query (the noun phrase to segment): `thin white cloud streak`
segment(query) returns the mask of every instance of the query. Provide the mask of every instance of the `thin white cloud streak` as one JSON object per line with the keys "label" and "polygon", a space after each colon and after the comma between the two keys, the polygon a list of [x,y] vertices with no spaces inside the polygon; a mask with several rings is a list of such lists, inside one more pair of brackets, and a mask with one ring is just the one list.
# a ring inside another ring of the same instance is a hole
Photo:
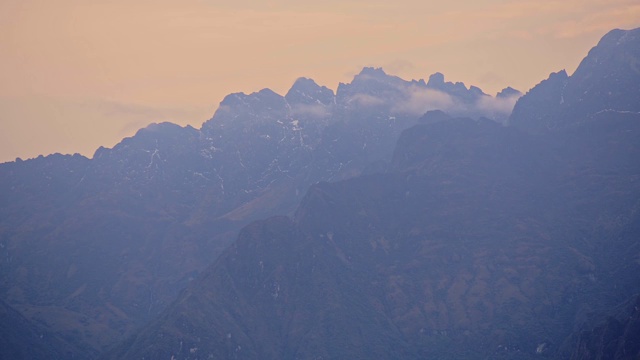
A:
{"label": "thin white cloud streak", "polygon": [[502,98],[486,96],[487,97],[482,97],[475,103],[475,107],[478,113],[488,118],[500,121],[505,121],[511,113],[516,103],[520,96],[513,96]]}
{"label": "thin white cloud streak", "polygon": [[519,96],[500,98],[489,96],[481,96],[472,104],[464,103],[446,93],[434,89],[414,87],[405,90],[407,96],[406,100],[395,105],[392,109],[395,112],[400,112],[415,115],[420,115],[432,110],[440,110],[453,116],[470,116],[475,118],[482,117],[486,117],[493,120],[500,121],[509,116],[512,111]]}
{"label": "thin white cloud streak", "polygon": [[308,117],[318,119],[325,118],[331,115],[331,111],[326,106],[319,104],[297,104],[291,107],[291,116],[296,117]]}
{"label": "thin white cloud streak", "polygon": [[364,94],[356,94],[349,99],[349,103],[353,103],[359,106],[364,107],[374,107],[382,105],[388,104],[388,100],[382,99],[378,97],[372,95]]}
{"label": "thin white cloud streak", "polygon": [[431,110],[441,110],[447,112],[460,108],[460,104],[457,104],[453,97],[443,92],[431,89],[412,86],[402,90],[404,91],[406,99],[392,106],[392,111],[398,113],[407,113],[413,115],[421,115]]}
{"label": "thin white cloud streak", "polygon": [[412,85],[398,89],[403,93],[403,99],[396,102],[394,99],[385,99],[371,95],[359,94],[352,97],[350,100],[360,106],[369,107],[374,107],[383,105],[389,106],[392,113],[397,113],[406,114],[414,116],[420,116],[431,110],[440,110],[453,116],[473,117],[474,118],[484,117],[498,121],[503,122],[511,113],[519,96],[514,96],[505,98],[501,98],[489,96],[480,96],[473,104],[465,103],[447,93],[434,89]]}

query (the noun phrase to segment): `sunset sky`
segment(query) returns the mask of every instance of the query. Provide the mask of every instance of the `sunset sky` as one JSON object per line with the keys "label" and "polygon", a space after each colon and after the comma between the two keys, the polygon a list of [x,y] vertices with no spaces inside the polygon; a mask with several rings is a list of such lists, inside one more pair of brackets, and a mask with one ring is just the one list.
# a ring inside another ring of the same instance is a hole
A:
{"label": "sunset sky", "polygon": [[554,71],[565,69],[571,74],[591,47],[612,28],[628,29],[640,26],[640,3],[636,0],[532,0],[512,1],[490,0],[436,1],[414,0],[331,0],[311,2],[302,0],[259,1],[255,0],[220,1],[216,0],[55,0],[0,0],[0,162],[52,153],[79,153],[91,157],[98,146],[110,147],[149,123],[167,121],[199,128],[213,113],[224,95],[234,92],[253,92],[268,87],[283,95],[299,76],[311,77],[319,83],[335,90],[339,82],[348,82],[364,66],[382,67],[389,73],[407,79],[425,78],[437,71],[444,73],[447,80],[475,85],[492,94],[507,86],[526,91]]}

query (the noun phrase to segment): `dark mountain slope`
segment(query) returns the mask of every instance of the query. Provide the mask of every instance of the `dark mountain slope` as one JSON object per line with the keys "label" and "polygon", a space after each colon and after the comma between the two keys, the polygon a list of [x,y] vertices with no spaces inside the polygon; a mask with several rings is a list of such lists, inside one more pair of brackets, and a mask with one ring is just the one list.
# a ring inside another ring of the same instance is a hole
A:
{"label": "dark mountain slope", "polygon": [[[379,316],[365,295],[352,291],[359,282],[357,276],[342,276],[343,264],[328,252],[328,244],[317,243],[310,247],[308,241],[299,241],[306,237],[286,218],[273,218],[268,221],[255,223],[244,230],[237,241],[218,262],[215,271],[204,274],[194,286],[183,294],[175,305],[184,311],[165,313],[158,321],[161,331],[150,334],[158,346],[149,348],[146,338],[134,339],[131,348],[114,353],[114,358],[169,357],[175,355],[181,358],[307,358],[321,356],[329,358],[358,358],[364,354],[374,357],[386,354],[405,357],[401,346],[395,351],[391,345],[397,343],[399,335],[384,317]],[[342,335],[353,330],[353,325],[364,318],[369,320],[359,325],[360,330],[347,339]],[[376,329],[375,338],[369,338],[371,329]],[[197,309],[198,315],[191,313],[191,309]],[[214,283],[218,285],[215,289],[209,286]],[[355,338],[357,343],[350,342]]]}
{"label": "dark mountain slope", "polygon": [[541,82],[533,88],[517,101],[510,118],[509,123],[510,125],[532,133],[548,132],[556,127],[556,119],[559,115],[560,109],[562,105],[562,93],[569,78],[566,72],[563,70],[556,73],[550,74],[549,78]]}
{"label": "dark mountain slope", "polygon": [[51,359],[74,359],[78,354],[84,351],[73,350],[75,345],[67,343],[55,335],[48,332],[43,326],[32,323],[23,316],[17,311],[4,302],[0,301],[0,359],[21,359],[28,360]]}
{"label": "dark mountain slope", "polygon": [[571,357],[572,360],[609,359],[636,359],[640,358],[640,298],[634,297],[633,299],[622,306],[614,313],[590,329],[581,331]]}
{"label": "dark mountain slope", "polygon": [[611,116],[578,128],[545,137],[535,137],[485,121],[442,119],[412,128],[401,136],[389,172],[331,184],[322,182],[310,188],[292,221],[275,217],[246,228],[236,243],[155,322],[105,358],[174,357],[181,360],[206,357],[281,359],[344,358],[567,358],[562,342],[593,313],[607,309],[638,291],[639,277],[637,243],[640,200],[640,164],[631,160],[640,155],[637,120]]}

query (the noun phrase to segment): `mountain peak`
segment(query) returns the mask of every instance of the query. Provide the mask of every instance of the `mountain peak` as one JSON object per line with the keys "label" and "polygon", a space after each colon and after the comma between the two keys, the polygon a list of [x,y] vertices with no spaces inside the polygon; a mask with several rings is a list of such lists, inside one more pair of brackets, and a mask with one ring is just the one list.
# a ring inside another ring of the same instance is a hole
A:
{"label": "mountain peak", "polygon": [[308,104],[306,105],[314,104],[329,105],[334,102],[335,95],[333,91],[324,86],[320,86],[313,80],[309,78],[299,77],[285,96],[285,99],[291,104]]}
{"label": "mountain peak", "polygon": [[564,70],[550,75],[548,79],[537,85],[518,101],[511,117],[510,123],[535,132],[546,131],[557,128],[563,128],[590,120],[593,116],[604,112],[622,114],[640,114],[640,104],[637,100],[640,95],[640,75],[637,64],[640,60],[640,28],[632,30],[613,30],[606,34],[581,62],[575,72],[570,77]]}
{"label": "mountain peak", "polygon": [[372,67],[364,67],[358,75],[362,76],[362,75],[366,76],[379,77],[383,77],[387,76],[387,75],[383,69],[379,67],[378,68]]}
{"label": "mountain peak", "polygon": [[315,89],[320,87],[313,79],[304,77],[299,77],[294,83],[289,91],[290,92],[293,90],[298,90]]}
{"label": "mountain peak", "polygon": [[499,92],[496,94],[496,98],[508,98],[512,97],[517,96],[519,97],[523,95],[522,92],[509,86],[503,89]]}
{"label": "mountain peak", "polygon": [[430,76],[426,86],[431,87],[438,87],[445,84],[445,78],[443,74],[439,72],[437,72],[431,75]]}
{"label": "mountain peak", "polygon": [[617,46],[636,41],[640,35],[640,27],[635,29],[629,30],[615,29],[610,31],[601,38],[596,47]]}
{"label": "mountain peak", "polygon": [[265,88],[257,92],[254,92],[248,95],[242,92],[227,95],[220,104],[221,106],[226,106],[232,108],[251,108],[272,107],[278,106],[284,103],[284,97],[278,94],[272,90],[267,88]]}
{"label": "mountain peak", "polygon": [[554,73],[553,72],[550,74],[548,79],[551,80],[559,80],[566,79],[569,77],[565,69],[563,69],[559,71]]}
{"label": "mountain peak", "polygon": [[232,93],[226,96],[221,103],[226,105],[237,102],[237,101],[241,101],[252,98],[253,99],[262,99],[266,100],[268,98],[281,98],[283,97],[272,90],[268,88],[264,88],[257,92],[252,92],[254,93],[247,94],[243,92]]}
{"label": "mountain peak", "polygon": [[555,117],[564,101],[563,92],[569,79],[565,69],[558,72],[551,73],[547,79],[542,81],[530,90],[516,102],[512,113],[509,120],[511,125],[532,133],[538,133],[546,131],[555,126]]}
{"label": "mountain peak", "polygon": [[423,124],[429,124],[450,120],[451,116],[444,112],[440,110],[430,110],[425,113],[418,121]]}
{"label": "mountain peak", "polygon": [[475,86],[470,86],[468,89],[463,82],[449,82],[445,81],[445,77],[441,72],[436,72],[429,77],[426,87],[447,93],[447,94],[458,97],[467,103],[473,103],[480,97],[486,95],[481,89]]}

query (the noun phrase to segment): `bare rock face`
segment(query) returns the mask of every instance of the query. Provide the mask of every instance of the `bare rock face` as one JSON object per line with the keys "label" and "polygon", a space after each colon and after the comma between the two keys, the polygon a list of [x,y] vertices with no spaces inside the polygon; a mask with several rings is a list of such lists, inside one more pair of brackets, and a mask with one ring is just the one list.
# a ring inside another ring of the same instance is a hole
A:
{"label": "bare rock face", "polygon": [[640,357],[640,297],[635,297],[625,304],[615,313],[609,315],[592,328],[583,330],[579,333],[577,342],[575,343],[571,357],[572,360],[609,359],[617,360],[628,359],[636,359]]}
{"label": "bare rock face", "polygon": [[548,79],[543,81],[531,90],[517,102],[510,118],[511,125],[533,133],[538,133],[573,126],[579,123],[587,122],[605,113],[613,113],[640,116],[640,34],[640,29],[626,30],[615,29],[606,34],[581,62],[574,74],[568,77],[564,70],[550,75]]}

